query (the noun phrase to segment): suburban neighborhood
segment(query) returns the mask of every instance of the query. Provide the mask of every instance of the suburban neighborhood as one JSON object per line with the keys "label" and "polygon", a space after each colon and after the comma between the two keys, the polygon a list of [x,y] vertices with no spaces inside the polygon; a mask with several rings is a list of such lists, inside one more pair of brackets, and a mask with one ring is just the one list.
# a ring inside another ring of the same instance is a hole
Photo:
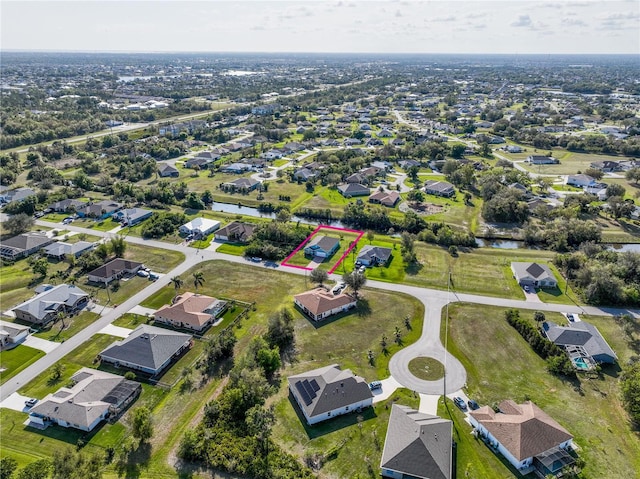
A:
{"label": "suburban neighborhood", "polygon": [[59,54],[8,52],[0,92],[7,105],[0,133],[0,470],[4,477],[277,478],[632,478],[640,469],[640,192],[640,92],[637,63],[627,58],[520,58],[517,64],[482,57],[310,56],[146,54]]}

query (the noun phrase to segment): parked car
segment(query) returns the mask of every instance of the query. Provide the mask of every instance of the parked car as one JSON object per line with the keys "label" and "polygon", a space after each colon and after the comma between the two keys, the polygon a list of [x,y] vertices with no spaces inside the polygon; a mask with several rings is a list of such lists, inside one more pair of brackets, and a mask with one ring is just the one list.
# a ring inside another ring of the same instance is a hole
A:
{"label": "parked car", "polygon": [[258,257],[252,257],[250,258],[252,262],[260,263],[262,260],[262,258]]}
{"label": "parked car", "polygon": [[381,381],[374,381],[368,384],[371,391],[376,390],[382,388],[382,386]]}
{"label": "parked car", "polygon": [[347,285],[343,282],[339,282],[332,290],[333,294],[339,294],[346,286]]}
{"label": "parked car", "polygon": [[70,217],[66,217],[68,218],[63,219],[62,224],[64,224],[66,225],[71,223],[75,220],[74,219]]}
{"label": "parked car", "polygon": [[149,272],[146,271],[141,269],[137,273],[138,276],[143,277],[149,277]]}
{"label": "parked car", "polygon": [[478,403],[474,400],[469,400],[467,403],[469,408],[472,410],[476,410],[480,408],[479,407]]}
{"label": "parked car", "polygon": [[524,291],[527,293],[531,292],[531,290],[529,286],[525,285],[524,287]]}
{"label": "parked car", "polygon": [[456,396],[452,398],[454,399],[453,400],[456,405],[460,410],[465,411],[467,410],[467,406],[462,398]]}
{"label": "parked car", "polygon": [[575,321],[576,318],[574,314],[570,313],[567,313],[566,316],[569,321]]}
{"label": "parked car", "polygon": [[40,211],[41,212],[36,212],[34,215],[35,218],[40,218],[44,216],[45,214],[44,212]]}
{"label": "parked car", "polygon": [[367,268],[363,265],[359,267],[358,272],[358,273],[363,274],[365,273],[366,269]]}
{"label": "parked car", "polygon": [[154,281],[158,279],[159,279],[160,276],[156,273],[150,272],[148,273],[148,277],[150,281]]}
{"label": "parked car", "polygon": [[34,398],[30,398],[25,401],[25,406],[29,408],[35,406],[38,401],[39,400]]}

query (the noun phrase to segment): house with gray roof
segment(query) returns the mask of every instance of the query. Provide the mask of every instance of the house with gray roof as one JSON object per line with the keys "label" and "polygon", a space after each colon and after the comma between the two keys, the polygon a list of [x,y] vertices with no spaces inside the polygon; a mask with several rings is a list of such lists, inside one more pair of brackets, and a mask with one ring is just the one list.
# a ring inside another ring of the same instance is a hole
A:
{"label": "house with gray roof", "polygon": [[340,245],[338,238],[321,235],[315,235],[304,248],[304,255],[309,256],[323,258],[329,257],[335,253]]}
{"label": "house with gray roof", "polygon": [[528,286],[534,288],[553,288],[557,287],[557,281],[551,269],[545,264],[525,262],[511,262],[511,269],[515,278],[521,286]]}
{"label": "house with gray roof", "polygon": [[232,163],[224,166],[219,169],[223,172],[234,173],[239,174],[248,171],[252,170],[252,164],[246,163],[236,162],[238,163]]}
{"label": "house with gray roof", "polygon": [[29,331],[29,327],[18,324],[0,320],[0,351],[3,350],[10,349],[16,346],[28,336]]}
{"label": "house with gray roof", "polygon": [[318,174],[318,173],[309,169],[309,168],[304,167],[297,170],[293,173],[293,177],[295,180],[306,181],[312,178],[315,178]]}
{"label": "house with gray roof", "polygon": [[167,163],[159,163],[157,167],[158,169],[158,173],[160,177],[179,177],[179,170],[172,165],[171,165]]}
{"label": "house with gray roof", "polygon": [[111,216],[123,207],[123,204],[109,200],[103,200],[93,203],[89,203],[77,209],[77,215],[81,217],[92,217],[98,219],[105,219]]}
{"label": "house with gray roof", "polygon": [[80,208],[84,207],[87,203],[79,200],[67,198],[63,200],[56,202],[48,206],[48,208],[55,212],[66,212],[64,213],[75,211]]}
{"label": "house with gray roof", "polygon": [[429,180],[425,181],[424,191],[428,194],[444,197],[450,197],[455,195],[455,190],[453,185],[445,181]]}
{"label": "house with gray roof", "polygon": [[116,258],[88,273],[88,281],[90,282],[107,284],[126,275],[134,275],[143,266],[142,263],[137,262],[120,258]]}
{"label": "house with gray roof", "polygon": [[0,203],[9,203],[18,201],[22,201],[28,197],[36,195],[36,192],[30,188],[26,187],[21,188],[17,188],[12,190],[6,190],[0,193]]}
{"label": "house with gray roof", "polygon": [[260,182],[252,178],[239,178],[234,180],[220,184],[221,188],[225,191],[229,191],[233,192],[238,191],[245,191],[249,192],[255,190],[260,184]]}
{"label": "house with gray roof", "polygon": [[557,345],[566,349],[571,358],[584,357],[589,358],[598,363],[615,363],[618,357],[596,327],[584,321],[570,321],[567,326],[561,326],[551,321],[544,321],[542,330],[544,335],[551,341]]}
{"label": "house with gray roof", "polygon": [[63,387],[44,398],[29,411],[29,426],[41,429],[53,424],[68,428],[73,428],[85,431],[91,431],[104,420],[112,416],[116,416],[135,400],[141,391],[140,383],[128,380],[120,376],[103,371],[84,367],[72,376],[71,381],[75,384],[71,387]]}
{"label": "house with gray roof", "polygon": [[254,224],[235,221],[218,230],[215,234],[215,239],[221,241],[228,241],[242,243],[248,242],[256,227],[257,226]]}
{"label": "house with gray roof", "polygon": [[397,479],[449,479],[453,477],[452,472],[453,461],[452,446],[452,422],[433,415],[423,413],[405,406],[394,404],[392,408],[380,466],[383,477]]}
{"label": "house with gray roof", "polygon": [[372,266],[387,265],[391,259],[392,255],[392,249],[384,247],[369,245],[364,245],[357,255],[356,264],[361,264],[365,266]]}
{"label": "house with gray roof", "polygon": [[123,226],[133,226],[140,223],[145,220],[149,218],[153,215],[153,211],[141,208],[130,208],[121,210],[113,214],[113,218],[117,221],[121,222]]}
{"label": "house with gray roof", "polygon": [[290,392],[303,414],[308,424],[312,425],[339,415],[361,410],[372,405],[373,395],[366,381],[362,378],[353,374],[350,370],[341,370],[338,364],[331,365],[289,377],[288,382]]}
{"label": "house with gray roof", "polygon": [[356,196],[366,196],[370,195],[370,189],[362,184],[356,183],[349,183],[345,184],[340,184],[337,188],[341,195],[346,198],[350,198]]}
{"label": "house with gray roof", "polygon": [[72,255],[77,258],[83,254],[94,249],[95,243],[84,241],[79,241],[75,243],[57,242],[49,245],[44,248],[44,252],[48,257],[60,260],[64,259],[68,255]]}
{"label": "house with gray roof", "polygon": [[0,246],[0,258],[13,261],[28,256],[51,244],[55,241],[47,236],[45,232],[28,232],[10,238],[6,240],[3,240]]}
{"label": "house with gray roof", "polygon": [[76,311],[86,306],[89,301],[89,295],[81,289],[74,285],[61,284],[56,286],[48,285],[44,285],[43,291],[30,299],[20,304],[13,309],[17,319],[40,325],[44,325],[56,319],[58,312],[71,313]]}
{"label": "house with gray roof", "polygon": [[173,360],[178,357],[191,346],[192,339],[191,335],[143,324],[135,329],[127,338],[117,341],[102,351],[99,355],[100,360],[115,366],[144,372],[153,376],[157,375],[167,368]]}

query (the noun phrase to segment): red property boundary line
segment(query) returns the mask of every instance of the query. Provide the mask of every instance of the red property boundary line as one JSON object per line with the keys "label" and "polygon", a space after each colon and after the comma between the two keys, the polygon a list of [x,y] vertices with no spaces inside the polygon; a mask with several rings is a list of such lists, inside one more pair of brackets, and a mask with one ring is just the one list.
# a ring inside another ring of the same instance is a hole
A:
{"label": "red property boundary line", "polygon": [[324,229],[358,234],[357,238],[352,243],[339,259],[335,265],[328,271],[328,274],[332,274],[339,266],[352,250],[364,234],[364,231],[336,227],[325,225],[319,225],[316,229],[281,262],[281,265],[304,270],[313,270],[313,268],[298,265],[288,264],[289,259],[291,258],[311,240],[320,230]]}

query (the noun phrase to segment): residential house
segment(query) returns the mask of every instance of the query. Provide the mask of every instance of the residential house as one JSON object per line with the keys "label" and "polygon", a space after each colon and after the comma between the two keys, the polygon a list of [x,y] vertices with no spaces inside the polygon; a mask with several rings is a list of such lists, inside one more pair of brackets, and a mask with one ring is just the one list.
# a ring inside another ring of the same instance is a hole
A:
{"label": "residential house", "polygon": [[128,209],[124,209],[117,212],[112,215],[113,219],[117,221],[121,222],[122,226],[133,226],[138,224],[152,216],[154,212],[150,210],[139,208],[132,208]]}
{"label": "residential house", "polygon": [[453,185],[445,181],[429,180],[425,181],[424,191],[428,194],[444,197],[451,197],[455,195],[455,190]]}
{"label": "residential house", "polygon": [[543,264],[527,262],[511,262],[511,269],[515,278],[521,286],[528,286],[534,288],[553,288],[557,287],[557,281],[553,273],[547,265]]}
{"label": "residential house", "polygon": [[590,163],[591,168],[599,170],[605,173],[621,171],[623,169],[617,161],[606,160],[604,161],[599,161]]}
{"label": "residential house", "polygon": [[253,168],[249,163],[241,163],[237,162],[239,163],[234,163],[223,166],[220,171],[229,173],[240,174],[244,172],[249,171]]}
{"label": "residential house", "polygon": [[199,169],[204,169],[208,167],[208,165],[213,163],[213,160],[206,158],[199,157],[191,158],[184,162],[184,167],[192,169],[196,167]]}
{"label": "residential house", "polygon": [[588,194],[592,194],[596,196],[598,200],[603,201],[607,199],[607,184],[603,183],[595,182],[584,188],[584,192]]}
{"label": "residential house", "polygon": [[54,212],[58,212],[67,213],[75,212],[79,209],[87,205],[87,203],[74,199],[64,199],[48,206],[48,208]]}
{"label": "residential house", "polygon": [[420,162],[416,160],[409,159],[407,160],[401,160],[399,161],[399,165],[405,170],[407,170],[412,167],[418,167],[418,169],[421,165]]}
{"label": "residential house", "polygon": [[289,390],[310,426],[333,417],[360,410],[372,405],[373,395],[366,381],[362,378],[353,374],[350,370],[341,370],[337,363],[328,366],[288,377]]}
{"label": "residential house", "polygon": [[366,176],[359,172],[350,175],[346,177],[345,182],[348,183],[364,183],[366,180]]}
{"label": "residential house", "polygon": [[303,145],[297,142],[290,142],[286,144],[282,148],[285,152],[289,153],[301,151],[307,148]]}
{"label": "residential house", "polygon": [[100,360],[118,367],[140,371],[153,376],[157,375],[166,369],[172,361],[179,357],[183,352],[191,347],[192,341],[191,335],[143,324],[132,331],[127,338],[113,343],[99,354]]}
{"label": "residential house", "polygon": [[199,217],[197,217],[192,220],[184,224],[179,228],[179,232],[188,235],[193,235],[197,237],[205,237],[212,233],[220,228],[220,222],[215,220]]}
{"label": "residential house", "polygon": [[522,147],[515,145],[509,145],[505,147],[506,151],[510,153],[519,153],[523,152]]}
{"label": "residential house", "polygon": [[282,151],[278,149],[272,149],[268,151],[261,154],[261,157],[267,160],[271,160],[280,159],[284,156]]}
{"label": "residential house", "polygon": [[42,248],[47,246],[55,241],[42,232],[29,232],[15,236],[3,241],[0,247],[0,257],[5,260],[14,261],[23,257],[26,257],[38,251]]}
{"label": "residential house", "polygon": [[225,191],[233,192],[238,191],[244,191],[249,192],[255,190],[260,184],[260,182],[252,178],[239,178],[234,180],[227,182],[221,184],[221,188]]}
{"label": "residential house", "polygon": [[521,192],[524,198],[529,198],[531,197],[531,193],[529,189],[525,186],[518,182],[516,182],[509,185],[508,184],[508,188]]}
{"label": "residential house", "polygon": [[506,400],[499,403],[499,412],[495,412],[490,406],[484,406],[469,413],[469,420],[474,429],[475,433],[504,456],[512,466],[524,474],[530,472],[537,471],[541,477],[545,477],[549,474],[557,474],[564,467],[573,464],[575,460],[565,451],[572,446],[572,435],[531,401],[518,404],[511,400]]}
{"label": "residential house", "polygon": [[369,245],[364,245],[357,255],[356,264],[361,264],[365,266],[372,266],[387,265],[390,261],[392,257],[392,249],[384,247]]}
{"label": "residential house", "polygon": [[293,179],[295,180],[302,181],[306,181],[310,179],[315,178],[318,174],[318,173],[309,169],[309,168],[304,167],[297,170],[293,173]]}
{"label": "residential house", "polygon": [[595,184],[596,182],[594,178],[588,175],[584,174],[578,174],[574,175],[568,175],[567,177],[566,184],[569,185],[579,187],[586,187]]}
{"label": "residential house", "polygon": [[137,398],[141,391],[141,384],[107,372],[84,367],[71,377],[72,387],[63,387],[45,397],[29,411],[29,426],[41,429],[45,428],[50,424],[56,424],[62,427],[73,428],[88,432],[93,430],[100,422],[120,413]]}
{"label": "residential house", "polygon": [[358,172],[366,178],[372,178],[378,176],[385,169],[383,169],[373,166],[365,168],[363,168]]}
{"label": "residential house", "polygon": [[304,313],[315,321],[320,321],[332,315],[348,311],[356,306],[356,299],[352,296],[346,293],[342,293],[335,295],[323,288],[320,287],[294,296],[294,304]]}
{"label": "residential house", "polygon": [[381,130],[375,134],[380,138],[388,138],[393,137],[393,133],[387,129],[386,128]]}
{"label": "residential house", "polygon": [[95,247],[95,243],[84,241],[80,241],[73,243],[57,242],[49,245],[44,248],[44,252],[48,257],[63,261],[67,255],[72,255],[76,258],[80,257],[83,254],[94,249]]}
{"label": "residential house", "polygon": [[206,160],[211,163],[212,162],[219,160],[221,157],[221,153],[217,151],[199,151],[194,157],[194,158]]}
{"label": "residential house", "polygon": [[530,163],[533,165],[556,164],[560,163],[558,159],[551,157],[539,155],[529,155],[525,161]]}
{"label": "residential house", "polygon": [[429,414],[423,413],[403,405],[393,404],[392,407],[380,466],[382,477],[397,479],[449,479],[453,478],[452,427],[452,421]]}
{"label": "residential house", "polygon": [[378,190],[369,196],[369,202],[374,203],[381,204],[388,207],[394,207],[401,198],[399,191],[392,191],[386,190],[380,191]]}
{"label": "residential house", "polygon": [[88,273],[88,281],[90,282],[107,284],[126,275],[134,275],[143,266],[142,263],[137,262],[120,258],[116,258]]}
{"label": "residential house", "polygon": [[175,298],[171,305],[166,305],[154,313],[154,321],[172,326],[189,329],[196,331],[201,332],[214,322],[227,308],[227,302],[209,296],[185,292]]}
{"label": "residential house", "polygon": [[346,198],[350,198],[356,196],[364,196],[370,194],[370,189],[362,184],[356,183],[350,183],[346,184],[342,184],[337,187],[338,191]]}
{"label": "residential house", "polygon": [[346,138],[344,141],[344,145],[347,146],[352,146],[359,145],[363,142],[359,139],[355,138]]}
{"label": "residential house", "polygon": [[76,210],[77,215],[81,217],[90,217],[98,219],[105,219],[111,216],[116,212],[120,210],[123,206],[121,203],[109,200],[104,200],[94,203],[88,203]]}
{"label": "residential house", "polygon": [[246,243],[248,242],[256,227],[256,225],[248,223],[234,221],[228,225],[218,230],[215,234],[215,240],[226,241],[241,243]]}
{"label": "residential house", "polygon": [[56,286],[48,285],[43,285],[37,291],[37,295],[13,308],[13,311],[17,319],[39,325],[45,325],[52,321],[56,320],[58,313],[71,314],[81,309],[87,305],[89,301],[89,295],[81,289],[73,285],[61,284]]}
{"label": "residential house", "polygon": [[0,203],[9,203],[22,201],[28,197],[36,195],[36,192],[30,188],[26,187],[10,190],[6,190],[0,193]]}
{"label": "residential house", "polygon": [[340,243],[338,238],[321,235],[316,234],[304,247],[304,252],[306,256],[318,257],[319,258],[327,258],[331,256],[339,249]]}
{"label": "residential house", "polygon": [[25,326],[18,324],[0,320],[0,351],[10,349],[16,346],[24,340],[29,335],[29,326]]}
{"label": "residential house", "polygon": [[580,358],[586,358],[597,363],[608,363],[612,364],[616,362],[617,358],[615,353],[601,334],[596,326],[581,320],[569,322],[567,326],[560,326],[551,321],[544,321],[542,331],[547,338],[558,346],[562,346],[573,360]]}
{"label": "residential house", "polygon": [[171,165],[167,163],[159,163],[157,167],[158,167],[158,173],[160,177],[175,177],[175,178],[179,177],[179,170],[172,165]]}

